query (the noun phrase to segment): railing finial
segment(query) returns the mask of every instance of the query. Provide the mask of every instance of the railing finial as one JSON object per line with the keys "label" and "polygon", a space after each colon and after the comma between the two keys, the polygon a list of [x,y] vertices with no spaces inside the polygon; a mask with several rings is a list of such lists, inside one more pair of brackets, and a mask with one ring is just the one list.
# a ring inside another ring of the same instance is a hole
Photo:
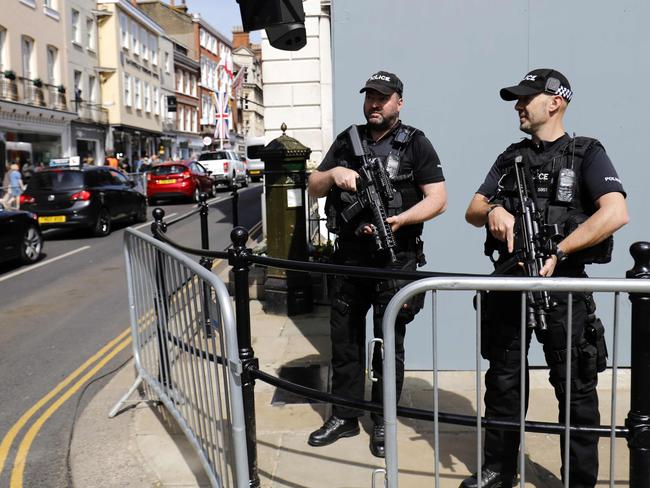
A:
{"label": "railing finial", "polygon": [[630,247],[630,253],[634,260],[634,264],[633,268],[627,271],[626,276],[628,278],[650,278],[650,242],[644,241],[640,241],[633,243]]}

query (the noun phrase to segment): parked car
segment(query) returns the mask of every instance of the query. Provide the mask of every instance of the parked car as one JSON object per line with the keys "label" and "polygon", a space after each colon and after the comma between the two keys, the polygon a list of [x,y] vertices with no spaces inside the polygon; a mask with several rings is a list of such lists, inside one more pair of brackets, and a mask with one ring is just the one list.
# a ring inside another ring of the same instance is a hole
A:
{"label": "parked car", "polygon": [[226,150],[218,150],[202,153],[199,157],[199,162],[209,170],[214,181],[218,185],[224,185],[232,189],[236,181],[239,186],[247,186],[248,183],[246,171],[246,164],[234,151]]}
{"label": "parked car", "polygon": [[200,193],[205,192],[214,197],[215,192],[214,188],[215,184],[208,170],[201,164],[195,161],[173,161],[163,163],[153,166],[151,170],[147,173],[147,195],[151,203],[163,198],[169,198],[180,197],[192,199],[193,201],[198,202]]}
{"label": "parked car", "polygon": [[264,137],[251,137],[246,138],[245,142],[246,146],[246,161],[247,173],[251,180],[251,181],[256,182],[262,180],[264,169],[264,161],[262,161],[260,154],[265,145],[264,143],[265,139]]}
{"label": "parked car", "polygon": [[105,236],[110,234],[113,222],[128,220],[143,222],[147,219],[147,206],[146,197],[135,189],[135,184],[120,170],[103,166],[82,166],[80,167],[60,167],[47,169],[34,173],[25,191],[20,197],[20,208],[37,214],[40,228],[87,228],[96,236]]}
{"label": "parked car", "polygon": [[24,263],[29,264],[35,262],[40,258],[43,246],[43,238],[39,226],[37,217],[34,213],[18,210],[5,210],[0,204],[0,262],[2,262],[18,259]]}

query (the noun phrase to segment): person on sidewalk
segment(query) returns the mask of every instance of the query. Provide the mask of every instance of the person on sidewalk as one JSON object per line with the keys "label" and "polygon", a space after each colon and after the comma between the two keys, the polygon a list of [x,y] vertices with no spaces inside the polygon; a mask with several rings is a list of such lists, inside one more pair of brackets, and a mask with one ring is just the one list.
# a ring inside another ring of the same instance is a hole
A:
{"label": "person on sidewalk", "polygon": [[[537,69],[528,73],[518,85],[501,89],[502,100],[515,101],[521,131],[532,136],[510,146],[499,156],[471,201],[466,213],[467,222],[478,227],[487,226],[486,254],[498,250],[497,269],[520,244],[518,216],[521,203],[516,180],[516,165],[522,166],[530,198],[535,202],[544,224],[557,224],[560,232],[554,248],[538,273],[542,276],[585,277],[585,264],[608,262],[611,258],[612,234],[629,221],[623,186],[604,148],[598,140],[585,137],[571,137],[565,132],[563,118],[573,93],[566,77],[554,69]],[[485,418],[519,421],[520,399],[520,355],[521,339],[529,347],[532,329],[543,347],[559,408],[559,422],[565,422],[567,294],[549,294],[551,306],[546,315],[546,327],[527,328],[526,338],[520,338],[521,296],[520,292],[488,292],[486,314],[483,321],[481,353],[490,362],[486,375]],[[571,396],[570,418],[571,424],[593,426],[600,423],[596,388],[598,371],[605,369],[607,356],[603,325],[595,315],[595,305],[591,293],[574,293],[572,301]],[[486,428],[483,463],[480,487],[511,487],[516,479],[519,432]],[[572,433],[570,437],[569,468],[569,486],[574,488],[595,487],[598,469],[597,435]],[[461,482],[460,488],[478,487],[477,473]],[[508,274],[522,276],[522,268],[516,266]],[[564,461],[564,441],[561,435],[562,460]],[[528,401],[528,379],[524,393]]]}
{"label": "person on sidewalk", "polygon": [[[340,264],[402,270],[415,270],[418,264],[424,264],[423,245],[420,238],[424,222],[442,213],[446,207],[447,198],[442,167],[433,146],[421,131],[402,123],[398,116],[403,106],[403,83],[394,73],[380,71],[370,77],[359,93],[366,93],[363,108],[367,124],[359,127],[360,138],[367,143],[372,158],[378,158],[386,168],[393,186],[401,196],[401,207],[389,208],[386,222],[392,227],[397,245],[395,262],[391,263],[386,253],[377,249],[373,235],[375,231],[367,210],[345,223],[341,217],[347,197],[356,191],[360,158],[354,156],[347,130],[339,134],[316,171],[310,175],[308,183],[309,194],[315,197],[327,196],[328,228],[338,236],[332,262]],[[382,337],[382,318],[388,302],[404,283],[396,280],[375,280],[340,275],[333,278],[331,301],[332,394],[354,399],[364,399],[365,316],[372,305],[374,337]],[[355,409],[334,405],[331,418],[309,436],[308,443],[313,446],[329,445],[340,438],[354,436],[360,432],[358,418],[364,413]],[[406,326],[423,306],[423,295],[410,300],[400,312],[395,325],[396,337],[397,395],[399,399],[404,375],[404,339]],[[384,457],[384,427],[381,415],[372,414],[374,424],[369,448],[375,456]],[[372,402],[382,402],[381,351],[376,343],[373,361],[374,374],[380,379],[372,384]]]}
{"label": "person on sidewalk", "polygon": [[18,163],[12,163],[10,166],[10,170],[8,174],[8,189],[2,201],[4,207],[8,209],[19,209],[20,203],[20,196],[25,189],[25,185],[23,182]]}

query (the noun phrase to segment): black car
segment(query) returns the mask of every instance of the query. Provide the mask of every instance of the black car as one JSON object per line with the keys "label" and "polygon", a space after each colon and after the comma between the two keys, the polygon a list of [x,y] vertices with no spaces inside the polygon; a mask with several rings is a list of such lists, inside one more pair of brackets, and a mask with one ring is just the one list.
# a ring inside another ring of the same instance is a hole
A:
{"label": "black car", "polygon": [[27,264],[37,261],[41,255],[43,244],[43,240],[36,215],[32,213],[19,210],[4,210],[0,205],[0,262],[8,261],[18,259]]}
{"label": "black car", "polygon": [[135,184],[123,173],[116,169],[104,166],[83,166],[74,168],[52,168],[34,173],[20,199],[20,208],[37,214],[40,226],[44,229],[56,227],[71,228],[88,228],[97,236],[104,236],[110,234],[112,222],[130,220],[140,222],[147,221],[147,204],[145,196],[135,189]]}

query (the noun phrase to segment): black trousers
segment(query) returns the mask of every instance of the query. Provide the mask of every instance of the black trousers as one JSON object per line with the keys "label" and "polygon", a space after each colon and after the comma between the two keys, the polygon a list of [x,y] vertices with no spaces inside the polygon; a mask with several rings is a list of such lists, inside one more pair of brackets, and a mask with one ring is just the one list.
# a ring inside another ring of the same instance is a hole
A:
{"label": "black trousers", "polygon": [[[366,315],[372,305],[373,311],[373,336],[382,339],[382,319],[388,302],[405,283],[400,281],[359,278],[338,275],[332,279],[331,310],[331,356],[332,378],[331,390],[333,394],[360,400],[364,398],[366,361]],[[411,322],[422,306],[421,300],[422,296],[409,300],[408,307],[399,312],[395,327],[397,399],[399,399],[403,383],[404,373],[404,340],[407,323]],[[382,261],[371,253],[351,252],[350,248],[342,247],[336,254],[335,259],[337,263],[355,266],[377,267]],[[373,382],[371,400],[375,402],[382,402],[382,356],[379,344],[375,344],[372,364],[377,382]],[[388,269],[416,270],[416,252],[409,247],[397,252],[397,263],[381,266]],[[344,418],[358,417],[364,414],[360,410],[334,405],[332,414]],[[373,414],[373,419],[377,422],[381,422],[381,416]]]}
{"label": "black trousers", "polygon": [[[487,302],[487,319],[483,329],[485,335],[482,347],[483,356],[489,360],[489,368],[486,374],[485,417],[490,418],[519,421],[520,395],[521,292],[489,292]],[[593,349],[585,340],[585,329],[588,320],[587,301],[591,299],[590,295],[574,294],[572,313],[572,362],[571,373],[570,424],[589,425],[599,425],[600,421],[596,388],[597,373],[592,353]],[[546,360],[550,370],[549,379],[554,388],[559,408],[558,422],[565,423],[567,294],[550,294],[558,305],[548,314],[548,331],[542,332],[535,329],[536,336],[543,345]],[[577,434],[571,433],[569,448],[569,487],[593,487],[597,479],[598,467],[597,436],[592,434]],[[485,466],[497,472],[516,473],[519,447],[519,432],[490,429],[485,429]],[[525,407],[527,411],[529,391],[528,378],[528,362],[526,361]],[[527,353],[531,338],[531,329],[527,329],[525,348]],[[564,434],[560,439],[561,443],[562,463],[564,463]]]}

